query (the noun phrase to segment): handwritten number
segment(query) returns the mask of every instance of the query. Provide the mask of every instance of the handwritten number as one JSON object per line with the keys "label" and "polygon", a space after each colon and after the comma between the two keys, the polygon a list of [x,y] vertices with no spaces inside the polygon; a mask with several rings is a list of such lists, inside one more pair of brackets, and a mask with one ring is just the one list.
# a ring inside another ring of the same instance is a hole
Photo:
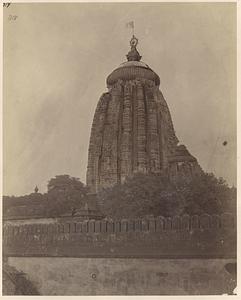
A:
{"label": "handwritten number", "polygon": [[14,15],[9,15],[8,20],[11,21],[17,21],[15,20],[19,17],[18,16]]}
{"label": "handwritten number", "polygon": [[3,3],[3,7],[9,8],[7,7],[9,7],[11,3]]}

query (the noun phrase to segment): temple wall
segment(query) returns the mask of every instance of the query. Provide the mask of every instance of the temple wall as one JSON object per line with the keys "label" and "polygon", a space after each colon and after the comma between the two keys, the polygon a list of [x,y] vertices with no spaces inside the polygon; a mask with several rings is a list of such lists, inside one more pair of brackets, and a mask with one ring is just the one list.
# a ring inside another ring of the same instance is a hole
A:
{"label": "temple wall", "polygon": [[26,276],[34,285],[41,295],[138,295],[184,295],[191,294],[195,295],[220,294],[227,294],[232,292],[236,285],[234,277],[224,268],[228,264],[235,264],[237,260],[231,259],[166,259],[100,258],[79,258],[57,257],[8,257],[8,264],[13,267],[24,272]]}
{"label": "temple wall", "polygon": [[[192,216],[186,215],[169,218],[160,217],[156,218],[111,220],[74,222],[59,219],[57,223],[46,222],[41,224],[10,221],[4,223],[3,232],[3,251],[4,263],[18,272],[19,276],[24,273],[25,278],[36,288],[39,294],[44,295],[150,295],[224,294],[231,293],[236,285],[236,223],[234,215],[227,213],[219,216],[204,214],[200,216]],[[5,293],[14,293],[9,281],[5,280]]]}
{"label": "temple wall", "polygon": [[187,215],[170,218],[166,218],[160,217],[156,218],[142,219],[103,220],[97,221],[93,220],[80,222],[74,222],[58,221],[58,223],[32,224],[4,224],[3,233],[3,253],[7,256],[53,256],[86,257],[90,256],[129,257],[178,257],[224,257],[231,256],[235,257],[236,253],[236,242],[235,217],[231,214],[226,213],[220,216],[206,214],[199,216],[191,216]]}

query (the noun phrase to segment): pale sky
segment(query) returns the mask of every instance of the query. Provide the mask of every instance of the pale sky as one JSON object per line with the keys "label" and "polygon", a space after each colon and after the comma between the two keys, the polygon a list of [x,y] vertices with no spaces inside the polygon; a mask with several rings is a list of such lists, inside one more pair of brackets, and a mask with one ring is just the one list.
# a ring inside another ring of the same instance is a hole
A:
{"label": "pale sky", "polygon": [[[94,111],[101,94],[107,91],[105,80],[113,70],[126,60],[125,56],[129,50],[131,31],[124,26],[132,19],[135,23],[135,34],[139,40],[138,50],[142,56],[142,60],[150,66],[160,77],[161,83],[160,88],[163,93],[169,107],[176,132],[178,138],[198,160],[203,169],[227,180],[230,185],[236,185],[236,5],[232,3],[160,3],[96,4],[31,3],[27,4],[11,4],[9,8],[4,8],[4,65],[3,150],[4,154],[3,191],[4,195],[17,195],[30,194],[37,184],[41,192],[45,192],[48,180],[56,175],[63,174],[79,177],[85,183],[89,137]],[[223,141],[228,141],[227,145],[223,146]],[[16,20],[9,16],[17,16]]]}

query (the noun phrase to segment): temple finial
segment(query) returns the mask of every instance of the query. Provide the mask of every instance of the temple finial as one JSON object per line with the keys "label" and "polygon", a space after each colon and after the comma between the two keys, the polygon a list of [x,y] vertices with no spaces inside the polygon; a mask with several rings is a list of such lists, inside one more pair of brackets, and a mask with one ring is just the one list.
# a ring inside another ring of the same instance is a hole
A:
{"label": "temple finial", "polygon": [[134,33],[130,41],[130,43],[131,49],[126,56],[128,61],[140,61],[141,57],[142,58],[136,48],[137,44],[138,44],[138,40],[135,36]]}
{"label": "temple finial", "polygon": [[138,40],[135,36],[134,33],[130,41],[130,43],[131,49],[136,48],[137,44],[138,44]]}

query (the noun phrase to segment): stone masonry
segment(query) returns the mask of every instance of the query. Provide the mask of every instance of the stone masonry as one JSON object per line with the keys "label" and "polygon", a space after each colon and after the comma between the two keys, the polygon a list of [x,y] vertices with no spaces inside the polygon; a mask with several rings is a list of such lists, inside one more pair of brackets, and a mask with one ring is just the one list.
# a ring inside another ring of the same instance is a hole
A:
{"label": "stone masonry", "polygon": [[178,140],[175,134],[171,117],[167,104],[159,88],[160,82],[159,76],[144,63],[140,61],[141,57],[136,49],[137,39],[133,36],[131,43],[131,49],[127,56],[128,61],[122,64],[108,76],[107,81],[108,92],[103,94],[98,102],[93,121],[89,146],[87,174],[87,184],[93,193],[97,193],[100,188],[112,186],[117,183],[121,183],[128,177],[138,172],[145,173],[164,173],[174,176],[179,172],[183,173],[185,176],[189,176],[196,172],[200,172],[201,169],[196,160],[188,151],[184,145],[178,145]]}

